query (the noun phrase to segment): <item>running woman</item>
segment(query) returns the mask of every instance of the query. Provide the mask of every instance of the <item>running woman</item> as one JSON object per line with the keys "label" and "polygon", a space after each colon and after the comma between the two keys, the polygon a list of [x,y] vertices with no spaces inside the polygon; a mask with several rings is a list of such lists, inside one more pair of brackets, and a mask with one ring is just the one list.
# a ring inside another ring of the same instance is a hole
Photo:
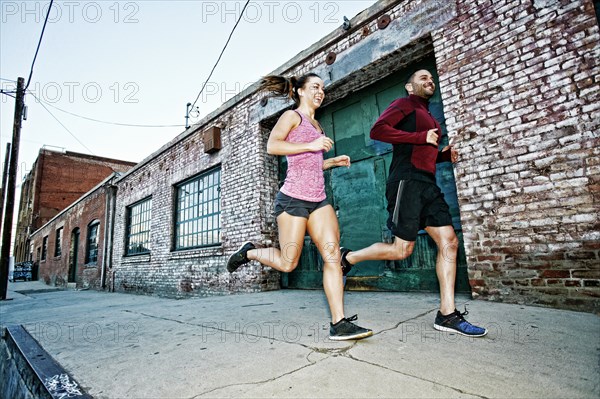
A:
{"label": "running woman", "polygon": [[335,167],[350,167],[350,157],[343,155],[324,160],[324,153],[332,149],[333,141],[325,135],[322,128],[315,118],[315,113],[324,100],[324,82],[317,74],[310,73],[300,77],[266,76],[261,80],[260,89],[295,100],[295,109],[284,112],[271,132],[267,145],[267,152],[272,155],[286,155],[288,167],[285,181],[275,199],[275,212],[278,227],[280,248],[258,248],[250,241],[244,243],[228,260],[227,267],[230,274],[243,265],[253,260],[282,272],[289,273],[297,267],[307,230],[323,258],[323,285],[331,313],[330,334],[329,338],[336,341],[361,339],[373,335],[372,330],[363,328],[353,323],[357,319],[356,315],[346,318],[344,312],[344,289],[339,242],[340,236],[338,221],[334,209],[326,199],[323,171]]}

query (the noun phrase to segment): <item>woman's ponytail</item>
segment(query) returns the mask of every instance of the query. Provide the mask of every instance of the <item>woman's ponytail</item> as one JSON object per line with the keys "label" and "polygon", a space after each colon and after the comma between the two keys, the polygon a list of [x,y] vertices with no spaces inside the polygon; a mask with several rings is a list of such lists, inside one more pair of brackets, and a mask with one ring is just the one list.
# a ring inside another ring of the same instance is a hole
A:
{"label": "woman's ponytail", "polygon": [[291,98],[295,103],[297,107],[300,103],[300,99],[298,93],[298,89],[302,88],[310,77],[320,77],[313,73],[309,73],[298,78],[293,76],[288,78],[278,75],[269,75],[262,78],[259,85],[259,89],[260,91],[264,90],[273,93],[277,96]]}

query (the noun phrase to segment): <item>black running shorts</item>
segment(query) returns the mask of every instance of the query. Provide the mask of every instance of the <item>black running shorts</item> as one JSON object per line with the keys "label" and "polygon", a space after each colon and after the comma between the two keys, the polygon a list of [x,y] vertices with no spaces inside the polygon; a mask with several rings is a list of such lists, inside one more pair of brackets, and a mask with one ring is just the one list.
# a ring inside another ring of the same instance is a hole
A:
{"label": "black running shorts", "polygon": [[291,197],[279,191],[276,196],[274,209],[276,218],[277,217],[284,212],[290,215],[308,219],[310,214],[316,210],[329,204],[326,199],[320,202],[313,202],[301,200]]}
{"label": "black running shorts", "polygon": [[417,233],[426,227],[438,227],[452,225],[452,220],[448,206],[440,189],[436,184],[417,180],[404,180],[397,182],[388,183],[386,189],[387,207],[389,215],[387,225],[394,235],[406,241],[416,241]]}

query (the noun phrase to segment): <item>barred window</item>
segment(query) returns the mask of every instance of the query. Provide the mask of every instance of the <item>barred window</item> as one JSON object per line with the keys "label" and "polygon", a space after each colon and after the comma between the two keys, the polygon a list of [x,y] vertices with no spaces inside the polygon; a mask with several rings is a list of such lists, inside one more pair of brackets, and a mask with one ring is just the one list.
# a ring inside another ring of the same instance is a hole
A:
{"label": "barred window", "polygon": [[98,221],[94,221],[88,225],[88,228],[86,244],[86,258],[85,263],[88,264],[97,262],[98,254],[98,243],[99,223]]}
{"label": "barred window", "polygon": [[48,238],[48,236],[44,236],[43,239],[42,247],[41,260],[46,260],[47,256]]}
{"label": "barred window", "polygon": [[175,231],[175,249],[181,249],[216,245],[220,244],[221,223],[220,204],[220,183],[221,169],[218,167],[176,186],[176,208]]}
{"label": "barred window", "polygon": [[128,207],[127,208],[127,223],[126,246],[126,255],[133,255],[149,253],[151,211],[151,198],[149,198]]}
{"label": "barred window", "polygon": [[54,255],[56,257],[61,256],[62,250],[62,237],[63,227],[61,227],[56,230],[55,244],[55,248]]}

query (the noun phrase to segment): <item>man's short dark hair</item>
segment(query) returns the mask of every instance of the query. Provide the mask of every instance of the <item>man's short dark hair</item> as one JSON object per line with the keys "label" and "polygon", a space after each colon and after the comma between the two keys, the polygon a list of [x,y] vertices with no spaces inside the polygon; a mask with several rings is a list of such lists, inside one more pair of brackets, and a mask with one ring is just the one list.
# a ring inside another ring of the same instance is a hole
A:
{"label": "man's short dark hair", "polygon": [[[414,76],[415,76],[418,71],[422,69],[422,68],[420,69],[416,69],[412,70],[412,72],[409,76],[405,84],[406,87],[406,84],[413,83]],[[406,93],[410,95],[410,92],[405,88]]]}
{"label": "man's short dark hair", "polygon": [[418,69],[416,69],[412,70],[412,72],[409,76],[405,84],[412,83],[415,75],[419,70],[422,70],[422,68]]}

